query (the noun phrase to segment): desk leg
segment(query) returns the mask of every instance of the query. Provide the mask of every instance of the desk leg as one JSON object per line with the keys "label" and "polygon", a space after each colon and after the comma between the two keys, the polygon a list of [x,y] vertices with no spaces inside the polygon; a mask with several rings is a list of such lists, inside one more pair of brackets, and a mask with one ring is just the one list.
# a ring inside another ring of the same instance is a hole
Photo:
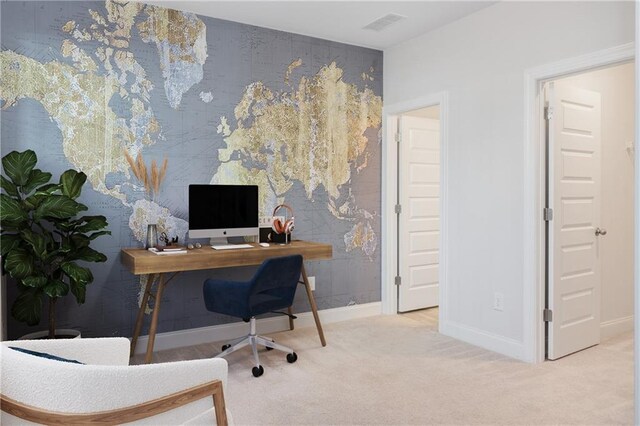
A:
{"label": "desk leg", "polygon": [[145,359],[145,363],[149,363],[152,361],[154,344],[157,327],[162,296],[165,287],[166,281],[166,274],[160,274],[158,286],[154,299],[155,302],[154,305],[151,323],[149,333],[147,349]]}
{"label": "desk leg", "polygon": [[294,320],[292,317],[293,313],[292,312],[292,308],[291,306],[287,308],[287,311],[289,315],[289,322],[290,330],[294,330]]}
{"label": "desk leg", "polygon": [[141,305],[138,312],[133,335],[132,338],[130,350],[130,356],[133,356],[136,346],[138,338],[140,334],[144,319],[145,310],[147,305],[151,290],[152,285],[155,278],[155,274],[150,274],[147,278],[147,282],[145,288]]}
{"label": "desk leg", "polygon": [[326,342],[323,331],[317,311],[317,307],[313,293],[309,283],[306,271],[303,262],[301,269],[303,280],[311,308],[316,326],[318,333],[322,346],[326,346]]}

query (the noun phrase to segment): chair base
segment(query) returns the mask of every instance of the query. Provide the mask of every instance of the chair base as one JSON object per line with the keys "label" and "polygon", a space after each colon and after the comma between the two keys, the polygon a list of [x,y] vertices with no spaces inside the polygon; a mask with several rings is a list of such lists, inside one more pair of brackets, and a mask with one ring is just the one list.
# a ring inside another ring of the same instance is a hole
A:
{"label": "chair base", "polygon": [[250,346],[252,350],[255,366],[252,371],[255,377],[262,375],[264,370],[260,363],[258,352],[258,345],[264,346],[268,349],[275,349],[287,353],[287,360],[290,364],[297,360],[297,356],[292,349],[283,345],[276,343],[271,339],[256,334],[256,317],[250,317],[250,333],[223,346],[223,350],[220,354],[216,355],[216,358],[224,357],[246,346]]}

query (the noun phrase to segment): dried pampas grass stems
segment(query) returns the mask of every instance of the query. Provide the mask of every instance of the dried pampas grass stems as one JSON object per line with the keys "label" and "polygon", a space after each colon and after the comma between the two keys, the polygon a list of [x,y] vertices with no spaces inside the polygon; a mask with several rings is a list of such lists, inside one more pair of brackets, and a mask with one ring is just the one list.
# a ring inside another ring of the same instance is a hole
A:
{"label": "dried pampas grass stems", "polygon": [[134,175],[145,187],[145,191],[153,197],[159,193],[160,186],[165,177],[168,164],[168,160],[166,156],[160,169],[155,159],[152,161],[149,173],[141,153],[138,154],[135,161],[125,149],[125,157]]}

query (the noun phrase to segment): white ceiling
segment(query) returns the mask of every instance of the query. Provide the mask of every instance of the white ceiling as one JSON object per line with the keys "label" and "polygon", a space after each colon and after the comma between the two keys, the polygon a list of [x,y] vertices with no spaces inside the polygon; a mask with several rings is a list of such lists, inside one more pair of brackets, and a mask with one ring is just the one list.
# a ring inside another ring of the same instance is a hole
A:
{"label": "white ceiling", "polygon": [[[314,1],[301,0],[297,1],[206,1],[157,0],[146,2],[192,13],[274,29],[381,50],[438,28],[495,3],[495,1]],[[390,12],[408,17],[379,32],[362,29],[366,25]]]}

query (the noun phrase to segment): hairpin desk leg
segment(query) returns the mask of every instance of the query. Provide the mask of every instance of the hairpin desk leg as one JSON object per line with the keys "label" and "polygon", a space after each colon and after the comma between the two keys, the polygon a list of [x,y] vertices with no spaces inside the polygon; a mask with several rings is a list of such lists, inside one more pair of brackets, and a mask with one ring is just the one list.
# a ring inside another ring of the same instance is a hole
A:
{"label": "hairpin desk leg", "polygon": [[317,310],[317,307],[310,284],[309,283],[306,271],[303,263],[301,271],[303,279],[309,301],[316,326],[318,333],[322,346],[326,346],[326,342],[323,331],[322,327]]}

